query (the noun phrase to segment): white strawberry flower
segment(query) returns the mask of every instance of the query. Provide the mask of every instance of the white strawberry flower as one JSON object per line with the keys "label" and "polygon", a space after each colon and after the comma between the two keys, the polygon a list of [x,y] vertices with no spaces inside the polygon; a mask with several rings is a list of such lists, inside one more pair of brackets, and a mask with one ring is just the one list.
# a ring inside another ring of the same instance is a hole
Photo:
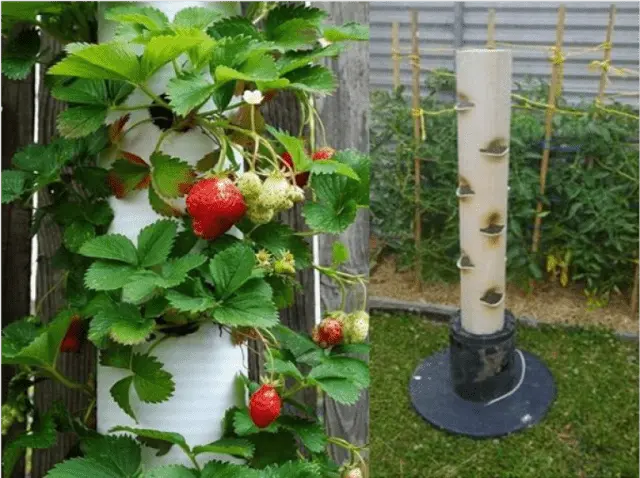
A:
{"label": "white strawberry flower", "polygon": [[247,103],[253,105],[258,105],[263,101],[263,97],[262,93],[258,90],[254,90],[252,91],[248,90],[243,93],[243,100]]}

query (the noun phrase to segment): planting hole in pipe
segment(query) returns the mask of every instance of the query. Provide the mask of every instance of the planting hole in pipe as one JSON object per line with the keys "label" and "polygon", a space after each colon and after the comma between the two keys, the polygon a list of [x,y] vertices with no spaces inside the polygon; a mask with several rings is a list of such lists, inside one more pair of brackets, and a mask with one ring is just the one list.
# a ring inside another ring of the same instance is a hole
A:
{"label": "planting hole in pipe", "polygon": [[502,138],[498,138],[493,140],[485,147],[480,149],[480,152],[488,156],[497,157],[503,157],[509,152],[509,148],[506,141]]}
{"label": "planting hole in pipe", "polygon": [[[178,123],[180,127],[177,131],[182,132],[186,132],[192,128],[196,120],[195,113],[187,115],[187,117],[176,117],[171,110],[160,104],[154,103],[148,109],[153,124],[163,131],[167,131],[174,126],[174,124]],[[170,100],[167,94],[163,94],[158,97],[167,103]]]}
{"label": "planting hole in pipe", "polygon": [[504,299],[504,294],[500,291],[498,287],[492,287],[486,291],[480,299],[483,304],[489,307],[497,307],[501,304]]}
{"label": "planting hole in pipe", "polygon": [[459,185],[456,191],[456,195],[461,199],[473,196],[475,193],[467,181],[464,177],[460,176],[459,179]]}
{"label": "planting hole in pipe", "polygon": [[456,111],[461,112],[470,110],[474,108],[475,104],[469,100],[467,96],[461,93],[457,93],[458,100],[454,108],[455,108]]}
{"label": "planting hole in pipe", "polygon": [[463,251],[461,251],[461,254],[457,262],[457,266],[460,270],[465,271],[474,269],[474,265],[471,260],[469,256]]}
{"label": "planting hole in pipe", "polygon": [[495,211],[488,214],[483,222],[487,225],[479,230],[481,233],[487,236],[493,237],[500,236],[505,229],[504,222],[500,213]]}

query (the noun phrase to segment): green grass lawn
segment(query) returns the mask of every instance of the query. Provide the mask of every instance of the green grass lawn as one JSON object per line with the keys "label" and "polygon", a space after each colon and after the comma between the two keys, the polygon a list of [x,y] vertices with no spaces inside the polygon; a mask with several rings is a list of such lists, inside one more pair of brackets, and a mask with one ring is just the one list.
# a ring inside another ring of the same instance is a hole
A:
{"label": "green grass lawn", "polygon": [[548,326],[518,329],[518,347],[536,354],[545,360],[557,381],[558,395],[548,415],[532,428],[501,439],[478,440],[452,435],[434,428],[413,411],[408,392],[409,379],[416,366],[427,356],[448,345],[448,327],[421,318],[401,315],[377,315],[371,319],[371,368],[372,380],[370,394],[371,477],[470,478],[638,478],[638,348],[636,343],[621,341],[605,330],[570,329]]}

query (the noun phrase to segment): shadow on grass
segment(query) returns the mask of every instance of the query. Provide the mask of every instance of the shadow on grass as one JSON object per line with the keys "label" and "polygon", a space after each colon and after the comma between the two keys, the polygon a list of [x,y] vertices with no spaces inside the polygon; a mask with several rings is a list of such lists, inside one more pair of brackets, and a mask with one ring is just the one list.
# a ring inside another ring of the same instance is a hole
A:
{"label": "shadow on grass", "polygon": [[536,354],[543,359],[552,371],[558,387],[558,396],[549,413],[542,422],[532,428],[502,439],[478,440],[448,434],[438,430],[422,420],[412,409],[408,392],[409,378],[416,366],[429,354],[448,346],[448,326],[405,314],[378,314],[371,319],[371,337],[372,350],[370,360],[372,379],[370,393],[371,478],[387,478],[634,478],[638,478],[638,343],[623,342],[601,329],[571,329],[548,326],[537,328],[518,327],[518,347]]}

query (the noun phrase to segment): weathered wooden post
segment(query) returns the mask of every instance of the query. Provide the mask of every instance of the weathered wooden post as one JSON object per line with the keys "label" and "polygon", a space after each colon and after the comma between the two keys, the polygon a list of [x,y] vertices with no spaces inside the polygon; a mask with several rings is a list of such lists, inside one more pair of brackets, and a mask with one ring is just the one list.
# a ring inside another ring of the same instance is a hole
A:
{"label": "weathered wooden post", "polygon": [[456,263],[460,270],[461,292],[461,308],[450,323],[450,347],[426,359],[415,371],[410,384],[410,392],[414,406],[420,415],[435,426],[457,433],[478,437],[492,437],[504,435],[534,424],[542,418],[555,396],[555,388],[551,374],[537,358],[515,348],[515,318],[505,307],[506,238],[509,158],[512,60],[510,51],[489,49],[458,50],[456,57],[457,87],[459,182],[457,190],[460,216],[460,255]]}

